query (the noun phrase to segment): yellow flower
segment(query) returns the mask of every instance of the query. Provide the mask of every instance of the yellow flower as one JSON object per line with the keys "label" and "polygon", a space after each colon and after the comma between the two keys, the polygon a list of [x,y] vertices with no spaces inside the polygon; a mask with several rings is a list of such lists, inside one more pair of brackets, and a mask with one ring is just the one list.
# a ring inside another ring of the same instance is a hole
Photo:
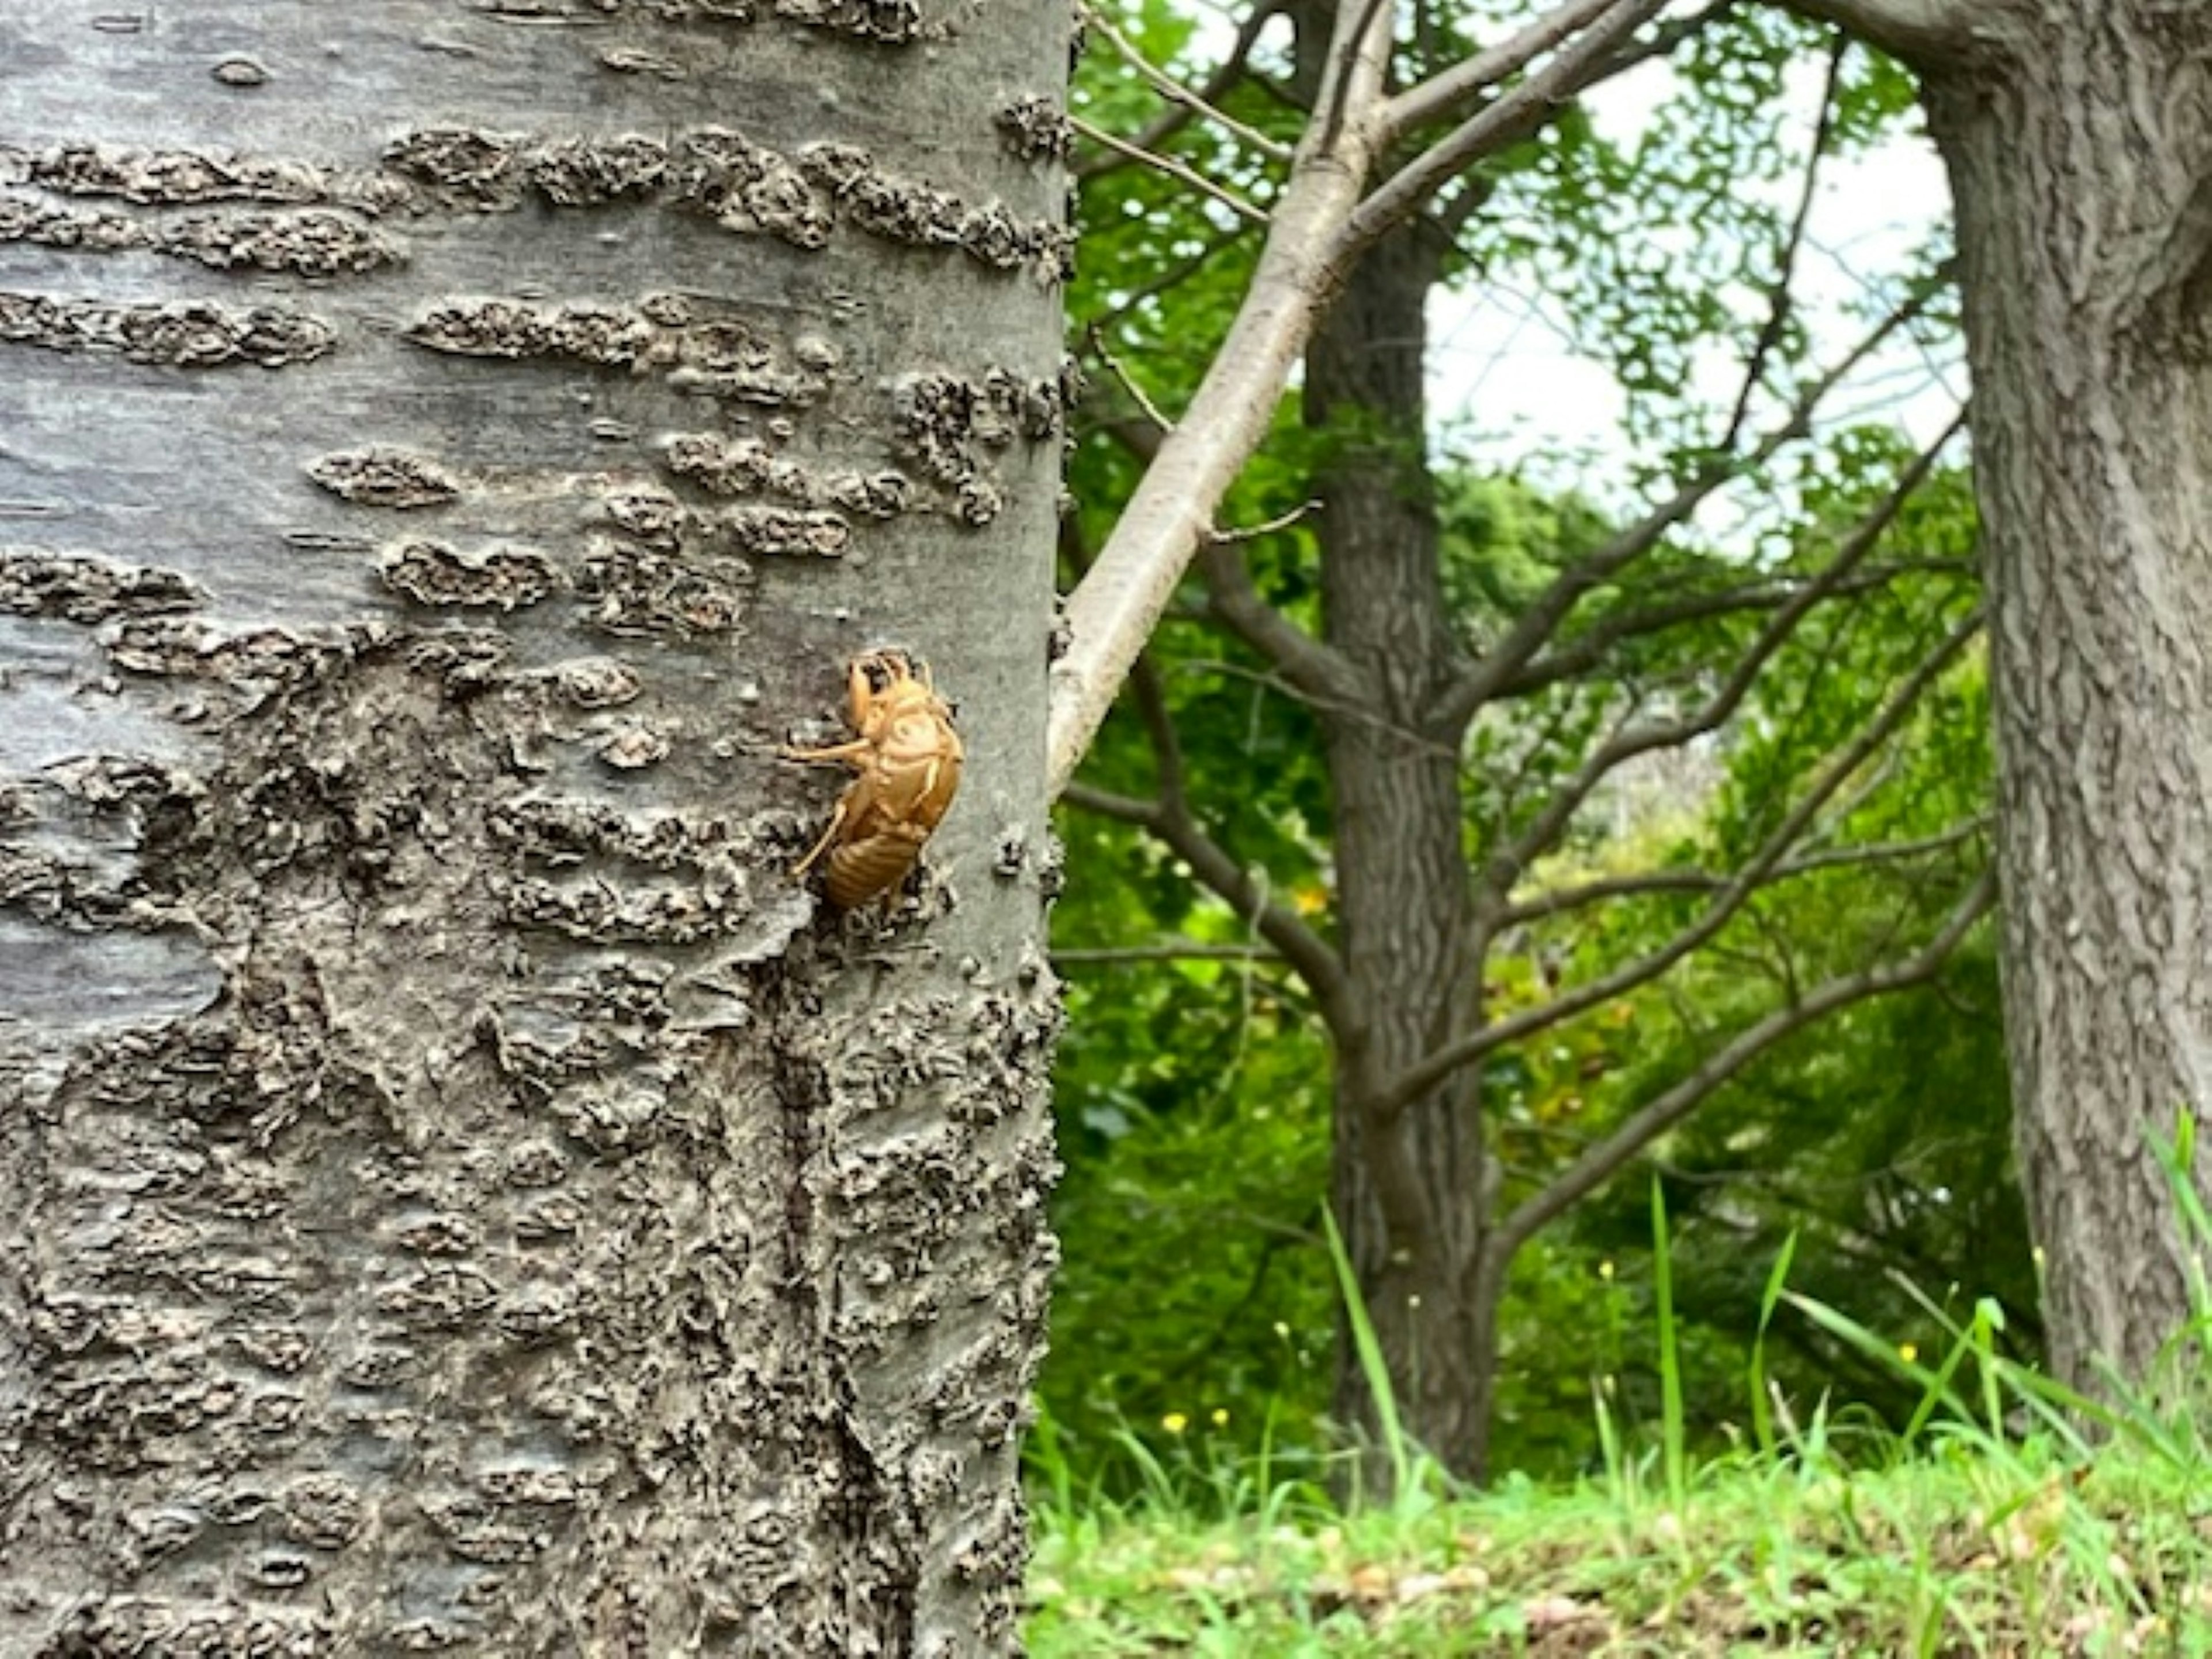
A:
{"label": "yellow flower", "polygon": [[1186,1414],[1180,1413],[1170,1413],[1164,1415],[1161,1420],[1163,1428],[1171,1435],[1182,1435],[1188,1425],[1188,1419]]}
{"label": "yellow flower", "polygon": [[1599,1264],[1598,1272],[1601,1279],[1609,1283],[1613,1279],[1615,1273],[1614,1263],[1610,1260],[1604,1260]]}
{"label": "yellow flower", "polygon": [[1899,1358],[1909,1365],[1917,1362],[1918,1351],[1916,1344],[1908,1341],[1899,1345],[1898,1351]]}
{"label": "yellow flower", "polygon": [[1230,1413],[1226,1408],[1216,1408],[1211,1414],[1211,1421],[1217,1429],[1227,1427],[1230,1419]]}

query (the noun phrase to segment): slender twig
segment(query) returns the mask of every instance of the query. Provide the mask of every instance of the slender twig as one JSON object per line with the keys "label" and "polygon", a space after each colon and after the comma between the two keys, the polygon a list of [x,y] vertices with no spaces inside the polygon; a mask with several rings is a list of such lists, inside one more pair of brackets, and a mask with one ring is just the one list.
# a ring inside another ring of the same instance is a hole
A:
{"label": "slender twig", "polygon": [[1173,422],[1157,405],[1108,345],[1102,332],[1095,327],[1089,331],[1088,344],[1091,352],[1105,367],[1156,430],[1163,434],[1173,429]]}
{"label": "slender twig", "polygon": [[[1923,293],[1893,310],[1848,353],[1802,392],[1787,416],[1746,451],[1710,462],[1668,499],[1600,549],[1559,574],[1520,615],[1502,638],[1483,653],[1445,699],[1439,717],[1467,720],[1527,666],[1583,597],[1650,551],[1723,486],[1765,462],[1809,431],[1813,417],[1826,398],[1890,337],[1923,311],[1930,297]],[[1960,416],[1923,456],[1927,467],[1960,427]]]}
{"label": "slender twig", "polygon": [[1268,222],[1267,213],[1225,188],[1209,180],[1179,159],[1146,149],[1131,140],[1124,139],[1078,117],[1069,116],[1072,129],[1086,140],[1153,169],[1218,203],[1249,222],[1263,226]]}
{"label": "slender twig", "polygon": [[[1212,101],[1231,88],[1260,32],[1279,10],[1273,5],[1256,5],[1248,15],[1233,47],[1204,90],[1194,90],[1156,65],[1094,7],[1079,4],[1078,10],[1086,29],[1103,36],[1150,86],[1188,113],[1215,124],[1272,161],[1288,162],[1291,149],[1225,112]],[[1140,149],[1152,150],[1176,129],[1156,122],[1133,141]]]}
{"label": "slender twig", "polygon": [[[1498,688],[1496,700],[1522,696],[1594,671],[1616,646],[1689,623],[1741,613],[1778,609],[1804,591],[1804,579],[1778,579],[1703,594],[1692,594],[1670,603],[1607,616],[1562,645],[1543,653]],[[1828,600],[1860,596],[1883,588],[1905,575],[1952,574],[1970,577],[1978,568],[1972,558],[1932,558],[1887,562],[1828,586],[1823,597]]]}
{"label": "slender twig", "polygon": [[1943,637],[1880,712],[1843,750],[1698,918],[1666,943],[1558,996],[1547,1004],[1522,1011],[1446,1042],[1376,1092],[1376,1111],[1393,1115],[1429,1091],[1449,1074],[1504,1046],[1609,1001],[1657,977],[1716,936],[1766,881],[1828,799],[1905,723],[1921,696],[1980,630],[1983,614],[1978,610]]}
{"label": "slender twig", "polygon": [[[1715,893],[1728,888],[1733,878],[1702,869],[1682,868],[1594,879],[1512,904],[1496,914],[1493,924],[1501,929],[1540,921],[1603,902],[1669,893]],[[1776,866],[1765,880],[1769,887],[1808,874],[1841,867],[1908,860],[1952,849],[1988,830],[1990,821],[1979,816],[1937,834],[1906,842],[1869,843],[1808,854]]]}
{"label": "slender twig", "polygon": [[1766,1015],[1705,1059],[1691,1074],[1642,1108],[1498,1224],[1492,1248],[1505,1258],[1550,1222],[1608,1180],[1645,1147],[1766,1050],[1826,1016],[1857,1001],[1923,984],[1935,978],[1953,952],[1995,902],[1995,877],[1986,872],[1964,897],[1935,939],[1914,957],[1825,981],[1796,1002]]}
{"label": "slender twig", "polygon": [[1334,950],[1293,910],[1268,898],[1264,888],[1186,813],[1170,810],[1161,802],[1124,796],[1073,783],[1060,795],[1066,804],[1145,829],[1190,866],[1194,879],[1224,901],[1291,965],[1311,993],[1326,1024],[1340,1041],[1354,1028],[1342,967]]}
{"label": "slender twig", "polygon": [[[1267,0],[1248,11],[1228,52],[1194,95],[1208,108],[1215,108],[1234,88],[1249,82],[1273,95],[1276,90],[1270,80],[1249,69],[1249,56],[1265,27],[1280,14],[1281,7],[1272,0]],[[1199,112],[1191,103],[1179,101],[1134,135],[1134,142],[1147,149],[1156,149],[1199,118]],[[1088,159],[1073,169],[1079,180],[1094,178],[1131,164],[1126,158],[1109,154]]]}
{"label": "slender twig", "polygon": [[1323,510],[1324,503],[1317,498],[1309,500],[1284,513],[1255,525],[1214,529],[1208,533],[1211,544],[1217,546],[1227,546],[1254,540],[1291,528],[1308,517]]}
{"label": "slender twig", "polygon": [[1769,289],[1769,310],[1749,356],[1735,404],[1717,450],[1732,451],[1741,436],[1773,352],[1778,348],[1794,308],[1794,279],[1816,196],[1820,168],[1832,136],[1842,64],[1850,42],[1839,34],[1831,46],[1823,89],[1796,209],[1782,243],[1774,279]]}

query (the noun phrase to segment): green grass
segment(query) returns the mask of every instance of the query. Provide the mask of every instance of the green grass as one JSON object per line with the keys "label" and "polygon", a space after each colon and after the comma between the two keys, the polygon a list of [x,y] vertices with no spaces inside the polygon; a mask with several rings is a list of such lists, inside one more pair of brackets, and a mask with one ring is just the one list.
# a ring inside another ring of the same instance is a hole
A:
{"label": "green grass", "polygon": [[1858,1467],[1838,1449],[1850,1439],[1827,1425],[1820,1453],[1726,1459],[1686,1473],[1684,1502],[1671,1504],[1656,1458],[1634,1466],[1633,1478],[1548,1490],[1522,1484],[1425,1507],[1334,1513],[1308,1487],[1273,1504],[1223,1512],[1218,1474],[1190,1476],[1127,1507],[1065,1510],[1048,1505],[1041,1516],[1028,1639],[1037,1659],[1178,1653],[1233,1656],[1655,1655],[2198,1655],[2212,1653],[2212,1484],[2138,1448],[2119,1447],[2088,1460],[2051,1437],[1993,1449],[1940,1431],[1907,1457]]}
{"label": "green grass", "polygon": [[[2212,1288],[2192,1285],[2197,1310],[2155,1382],[2130,1388],[2113,1377],[2094,1403],[2003,1355],[1994,1304],[1948,1329],[1948,1349],[1926,1365],[1836,1311],[1787,1291],[1785,1249],[1761,1298],[1760,1341],[1778,1317],[1807,1317],[1917,1383],[1922,1405],[1899,1431],[1781,1397],[1756,1350],[1747,1368],[1752,1442],[1731,1455],[1695,1464],[1686,1450],[1674,1346],[1665,1216],[1654,1192],[1662,1419],[1632,1446],[1598,1387],[1595,1426],[1605,1474],[1565,1488],[1510,1480],[1486,1493],[1460,1491],[1398,1433],[1375,1346],[1337,1248],[1357,1352],[1379,1395],[1388,1443],[1371,1455],[1392,1482],[1387,1500],[1337,1504],[1325,1461],[1271,1451],[1245,1464],[1209,1456],[1200,1439],[1165,1460],[1132,1435],[1121,1448],[1141,1476],[1133,1500],[1080,1490],[1046,1425],[1031,1449],[1038,1527],[1027,1638],[1036,1659],[1109,1659],[1118,1655],[1316,1656],[2212,1656]],[[2212,1244],[2212,1232],[2185,1176],[2195,1150],[2185,1136],[2164,1149],[2192,1238]]]}

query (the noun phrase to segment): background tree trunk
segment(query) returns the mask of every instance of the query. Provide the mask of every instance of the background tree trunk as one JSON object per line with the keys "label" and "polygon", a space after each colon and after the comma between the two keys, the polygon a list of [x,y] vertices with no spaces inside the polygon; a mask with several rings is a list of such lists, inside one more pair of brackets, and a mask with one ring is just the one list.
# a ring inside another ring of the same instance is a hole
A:
{"label": "background tree trunk", "polygon": [[2046,1300],[2056,1368],[2078,1384],[2100,1353],[2139,1372],[2185,1316],[2183,1244],[2148,1135],[2171,1133],[2177,1112],[2212,1108],[2212,497],[2203,433],[2212,415],[2204,182],[2212,163],[2212,110],[2203,71],[2208,27],[2197,14],[2088,0],[1991,9],[1974,59],[1928,69],[1927,106],[1953,179],[1974,387],[1973,429],[1992,603],[2006,928],[2005,988],[2021,1169],[2046,1267]]}
{"label": "background tree trunk", "polygon": [[[1304,416],[1324,445],[1316,476],[1326,641],[1357,671],[1364,696],[1358,706],[1323,710],[1334,812],[1335,864],[1347,1007],[1357,1027],[1340,1044],[1333,1201],[1408,1433],[1456,1470],[1477,1472],[1488,1407],[1471,1301],[1486,1194],[1486,1161],[1471,1067],[1396,1111],[1377,1109],[1382,1085],[1429,1055],[1451,1030],[1466,994],[1471,927],[1456,726],[1435,713],[1462,659],[1442,588],[1438,525],[1426,453],[1425,306],[1438,275],[1435,234],[1420,225],[1383,240],[1358,264],[1308,355]],[[1375,1410],[1356,1350],[1340,1342],[1337,1410],[1343,1421],[1373,1428]]]}
{"label": "background tree trunk", "polygon": [[[9,89],[0,149],[0,1652],[980,1655],[1012,1648],[1024,1535],[1015,1455],[1052,1259],[1040,1200],[1054,1168],[1042,1093],[1055,1005],[1042,963],[1043,694],[1059,404],[1062,15],[845,0],[394,0],[358,8],[221,0],[160,10],[16,0],[0,23]],[[845,662],[876,644],[927,656],[967,738],[965,788],[897,908],[838,919],[787,875],[840,787],[775,749],[842,737]]]}

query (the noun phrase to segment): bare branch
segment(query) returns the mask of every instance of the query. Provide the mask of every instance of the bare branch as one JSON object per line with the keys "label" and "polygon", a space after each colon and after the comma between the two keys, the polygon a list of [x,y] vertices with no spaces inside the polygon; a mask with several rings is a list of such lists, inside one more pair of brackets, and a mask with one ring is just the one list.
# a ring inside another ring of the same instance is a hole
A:
{"label": "bare branch", "polygon": [[1370,156],[1354,125],[1339,149],[1301,159],[1277,203],[1250,290],[1175,430],[1164,437],[1092,568],[1068,600],[1069,648],[1054,668],[1048,738],[1048,793],[1055,796],[1065,787],[1115,697],[1118,688],[1169,603],[1193,555],[1212,533],[1214,510],[1267,430],[1291,371],[1342,276],[1330,245],[1357,196]]}
{"label": "bare branch", "polygon": [[[1578,678],[1597,667],[1614,646],[1686,623],[1732,614],[1778,609],[1804,591],[1802,580],[1777,579],[1707,593],[1693,593],[1671,602],[1608,616],[1556,649],[1544,653],[1498,689],[1494,700],[1525,696],[1567,678]],[[1902,575],[1951,573],[1971,576],[1978,568],[1972,559],[1934,559],[1893,560],[1826,586],[1824,601],[1854,597],[1887,586]]]}
{"label": "bare branch", "polygon": [[1054,948],[1050,954],[1054,966],[1109,966],[1185,961],[1234,962],[1274,964],[1283,962],[1279,953],[1266,945],[1207,944],[1182,939],[1172,939],[1150,945],[1090,948]]}
{"label": "bare branch", "polygon": [[1255,540],[1290,529],[1307,518],[1323,510],[1324,502],[1316,498],[1310,499],[1288,511],[1256,524],[1213,530],[1209,540],[1215,546],[1226,546]]}
{"label": "bare branch", "polygon": [[1959,945],[1995,902],[1995,878],[1985,872],[1953,912],[1940,933],[1922,951],[1907,960],[1826,981],[1788,1006],[1775,1011],[1740,1033],[1677,1084],[1644,1107],[1578,1158],[1540,1191],[1517,1206],[1499,1223],[1493,1248],[1507,1258],[1540,1229],[1601,1185],[1652,1142],[1766,1050],[1826,1016],[1853,1003],[1927,982],[1934,978]]}
{"label": "bare branch", "polygon": [[1869,724],[1844,748],[1698,919],[1662,945],[1539,1006],[1467,1034],[1444,1045],[1394,1079],[1380,1094],[1374,1109],[1389,1115],[1426,1093],[1453,1072],[1499,1048],[1587,1011],[1655,979],[1714,937],[1767,880],[1826,801],[1900,727],[1923,692],[1980,630],[1983,615],[1978,610],[1944,637]]}
{"label": "bare branch", "polygon": [[1262,600],[1252,583],[1240,548],[1216,542],[1201,550],[1196,567],[1208,594],[1208,614],[1275,666],[1286,680],[1317,706],[1364,708],[1375,701],[1364,677],[1350,659]]}
{"label": "bare branch", "polygon": [[1693,714],[1682,720],[1627,727],[1589,757],[1502,857],[1517,872],[1550,848],[1598,784],[1614,769],[1643,754],[1681,744],[1713,730],[1731,715],[1808,611],[1826,600],[1875,544],[1929,471],[1942,447],[1941,441],[1920,456],[1897,484],[1853,530],[1826,568],[1778,609],[1716,693]]}
{"label": "bare branch", "polygon": [[[1723,485],[1764,462],[1808,432],[1814,415],[1826,397],[1888,338],[1923,311],[1932,296],[1922,294],[1894,310],[1849,353],[1803,392],[1785,420],[1741,455],[1718,457],[1640,522],[1562,574],[1524,611],[1504,636],[1482,655],[1439,709],[1439,719],[1462,722],[1499,693],[1549,640],[1581,599],[1650,550]],[[1964,424],[1960,415],[1922,458],[1926,466]]]}
{"label": "bare branch", "polygon": [[1341,963],[1334,949],[1293,910],[1268,898],[1263,886],[1184,811],[1164,801],[1142,800],[1072,783],[1060,796],[1066,804],[1143,828],[1189,866],[1195,880],[1224,901],[1291,966],[1311,993],[1326,1024],[1340,1041],[1354,1028]]}
{"label": "bare branch", "polygon": [[1769,312],[1750,353],[1737,400],[1723,436],[1716,448],[1732,451],[1741,436],[1771,354],[1778,347],[1794,305],[1794,276],[1815,199],[1820,167],[1832,137],[1841,70],[1848,42],[1839,36],[1832,46],[1818,113],[1797,208],[1783,241],[1777,273],[1769,290]]}
{"label": "bare branch", "polygon": [[1171,429],[1173,423],[1158,408],[1105,342],[1103,332],[1095,326],[1089,333],[1088,343],[1091,349],[1115,378],[1157,432],[1163,433]]}
{"label": "bare branch", "polygon": [[[1238,543],[1246,538],[1237,532],[1223,532],[1209,526],[1195,565],[1209,596],[1206,614],[1274,665],[1297,695],[1318,707],[1364,708],[1372,700],[1364,678],[1348,659],[1269,605],[1253,586]],[[1158,458],[1167,428],[1164,422],[1148,428],[1122,421],[1109,428],[1118,441],[1148,463]]]}
{"label": "bare branch", "polygon": [[1384,106],[1382,118],[1389,134],[1394,138],[1426,123],[1451,115],[1471,99],[1502,82],[1602,16],[1619,0],[1570,0],[1528,25],[1514,35],[1396,94]]}
{"label": "bare branch", "polygon": [[1153,169],[1218,203],[1249,222],[1263,226],[1268,222],[1267,213],[1225,188],[1209,180],[1177,159],[1146,148],[1130,140],[1122,139],[1079,118],[1069,116],[1071,128],[1086,140]]}
{"label": "bare branch", "polygon": [[[1151,124],[1132,141],[1137,149],[1151,151],[1194,117],[1206,118],[1272,161],[1288,162],[1291,154],[1289,148],[1224,112],[1214,102],[1233,87],[1259,34],[1280,9],[1273,4],[1259,4],[1249,12],[1230,51],[1202,90],[1193,90],[1158,67],[1091,5],[1078,6],[1085,28],[1102,35],[1146,82],[1179,108],[1180,118],[1167,118]],[[1105,168],[1079,169],[1078,177],[1093,176]]]}
{"label": "bare branch", "polygon": [[[1561,889],[1510,906],[1496,914],[1492,925],[1500,929],[1535,922],[1601,902],[1668,892],[1714,893],[1728,888],[1732,878],[1701,869],[1682,868],[1601,878]],[[1866,843],[1809,854],[1778,866],[1767,875],[1765,884],[1770,887],[1810,873],[1842,867],[1905,861],[1954,848],[1989,830],[1989,819],[1978,817],[1935,835],[1907,842]]]}
{"label": "bare branch", "polygon": [[1554,52],[1543,65],[1414,158],[1363,199],[1346,220],[1338,242],[1342,256],[1354,255],[1420,209],[1441,186],[1477,161],[1542,128],[1563,104],[1602,74],[1608,58],[1635,30],[1664,8],[1668,0],[1615,0],[1613,7],[1579,36]]}

